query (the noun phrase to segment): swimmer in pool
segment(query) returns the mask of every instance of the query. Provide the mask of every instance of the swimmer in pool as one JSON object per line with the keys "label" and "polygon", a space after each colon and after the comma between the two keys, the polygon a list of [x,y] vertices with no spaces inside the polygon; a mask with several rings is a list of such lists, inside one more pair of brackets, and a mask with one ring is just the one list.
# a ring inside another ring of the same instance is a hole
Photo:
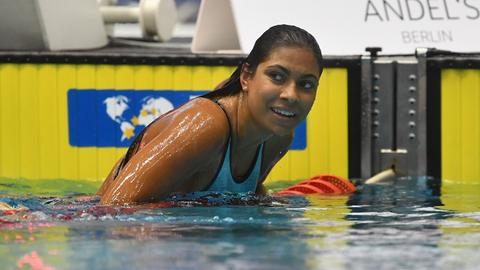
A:
{"label": "swimmer in pool", "polygon": [[266,193],[263,183],[271,169],[287,152],[294,136],[294,130],[306,117],[314,102],[319,81],[323,68],[321,51],[314,37],[303,29],[288,25],[278,25],[272,27],[260,36],[250,53],[229,78],[213,91],[205,95],[191,100],[180,107],[158,118],[142,131],[129,148],[125,156],[117,162],[98,191],[102,204],[115,205],[143,203],[160,201],[173,193],[186,193],[198,191],[247,192]]}

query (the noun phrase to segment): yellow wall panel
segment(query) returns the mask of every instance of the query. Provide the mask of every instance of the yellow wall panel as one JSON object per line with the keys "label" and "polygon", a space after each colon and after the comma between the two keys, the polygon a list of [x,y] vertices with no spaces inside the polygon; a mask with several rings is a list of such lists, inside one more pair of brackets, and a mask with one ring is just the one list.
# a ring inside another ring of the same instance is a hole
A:
{"label": "yellow wall panel", "polygon": [[330,69],[331,75],[329,78],[329,97],[328,101],[329,109],[327,116],[329,120],[329,125],[328,129],[329,135],[329,139],[328,143],[330,147],[328,153],[328,157],[330,166],[327,170],[331,173],[339,175],[344,177],[348,177],[348,96],[348,82],[346,70],[340,70]]}
{"label": "yellow wall panel", "polygon": [[308,116],[316,119],[309,124],[309,143],[312,143],[312,146],[316,145],[318,148],[310,152],[310,157],[314,160],[313,156],[318,156],[317,162],[311,165],[314,174],[323,173],[329,173],[330,163],[331,162],[328,157],[331,145],[324,142],[329,142],[331,133],[329,129],[330,122],[327,117],[330,109],[330,105],[328,102],[332,86],[330,78],[331,74],[330,70],[325,70],[322,75],[314,107]]}
{"label": "yellow wall panel", "polygon": [[154,76],[154,88],[157,89],[168,89],[172,90],[173,88],[173,67],[169,66],[157,66],[155,67]]}
{"label": "yellow wall panel", "polygon": [[20,100],[19,99],[19,73],[17,65],[7,64],[0,66],[0,119],[2,127],[0,131],[0,169],[3,176],[13,178],[18,178],[20,175],[20,154],[18,150],[20,142],[20,138],[18,135],[20,131],[20,120],[18,108]]}
{"label": "yellow wall panel", "polygon": [[175,66],[177,67],[173,67],[173,89],[176,90],[191,90],[193,85],[192,78],[192,67],[188,66]]}
{"label": "yellow wall panel", "polygon": [[18,105],[20,121],[20,129],[18,135],[20,140],[17,151],[20,153],[20,173],[19,178],[36,179],[40,177],[40,165],[38,161],[40,158],[40,136],[39,131],[41,126],[38,113],[39,109],[39,93],[36,91],[38,83],[38,74],[36,66],[32,64],[28,65],[19,66],[19,90],[18,92],[20,101]]}
{"label": "yellow wall panel", "polygon": [[269,174],[266,180],[269,183],[281,180],[288,180],[291,171],[290,164],[290,154],[287,153],[276,165]]}
{"label": "yellow wall panel", "polygon": [[328,98],[330,83],[329,79],[330,73],[328,70],[324,70],[320,81],[314,106],[309,114],[308,118],[307,135],[309,148],[312,149],[308,154],[308,158],[311,170],[309,172],[310,177],[320,173],[327,173],[329,165],[328,156],[324,154],[329,150],[329,145],[322,142],[328,141],[329,135],[327,131],[328,125],[328,120],[326,116],[328,113],[328,105],[326,101]]}
{"label": "yellow wall panel", "polygon": [[461,182],[480,182],[480,170],[478,164],[480,153],[479,130],[480,132],[480,70],[461,70],[447,69],[442,71],[441,88],[441,98],[442,140],[441,144],[442,150],[442,178],[448,181]]}
{"label": "yellow wall panel", "polygon": [[69,143],[68,124],[67,92],[68,90],[76,87],[77,80],[76,71],[76,66],[74,65],[63,64],[57,66],[57,99],[59,103],[59,130],[60,130],[58,139],[59,145],[59,153],[61,157],[59,160],[59,170],[60,178],[69,179],[81,179],[78,166],[79,162],[78,155],[78,148],[71,147]]}
{"label": "yellow wall panel", "polygon": [[347,98],[348,94],[348,74],[346,69],[327,69],[325,79],[325,88],[320,84],[321,93],[326,95],[320,98],[318,104],[321,108],[318,114],[321,118],[319,120],[319,126],[311,129],[317,133],[317,143],[319,143],[319,150],[315,150],[312,154],[321,156],[321,160],[326,164],[318,169],[313,165],[311,174],[328,173],[339,175],[348,178],[348,102]]}
{"label": "yellow wall panel", "polygon": [[2,110],[3,100],[6,100],[6,96],[7,94],[3,86],[3,76],[5,65],[0,65],[0,176],[4,174],[3,167],[3,161],[2,163],[3,155],[2,147],[3,145],[3,133],[6,128],[3,123],[3,114],[4,114]]}
{"label": "yellow wall panel", "polygon": [[462,144],[462,179],[469,181],[479,181],[480,177],[479,170],[479,154],[480,150],[479,145],[479,121],[480,117],[479,110],[479,94],[480,88],[478,77],[479,79],[480,71],[468,70],[463,74],[461,81],[461,96],[462,104],[461,108],[462,124],[462,134],[461,138]]}
{"label": "yellow wall panel", "polygon": [[221,67],[211,67],[212,72],[211,81],[211,88],[213,89],[220,84],[220,83],[229,78],[236,68],[237,67],[225,67],[219,66]]}
{"label": "yellow wall panel", "polygon": [[308,156],[311,149],[307,148],[306,150],[302,151],[296,150],[292,150],[287,153],[289,160],[290,167],[289,168],[289,173],[280,178],[285,180],[285,178],[290,179],[305,179],[310,177],[310,164],[308,161]]}
{"label": "yellow wall panel", "polygon": [[38,66],[38,88],[39,106],[40,110],[38,112],[40,127],[38,131],[40,135],[39,141],[40,151],[40,157],[39,161],[40,167],[40,178],[44,179],[49,178],[59,178],[59,151],[58,136],[59,132],[58,123],[58,116],[59,114],[56,88],[57,80],[56,65],[48,64]]}
{"label": "yellow wall panel", "polygon": [[135,67],[134,80],[134,88],[132,89],[140,90],[149,89],[153,89],[154,83],[154,72],[152,67],[150,66],[137,66]]}
{"label": "yellow wall panel", "polygon": [[115,80],[114,89],[133,89],[135,84],[134,77],[134,66],[124,65],[114,66],[115,72]]}
{"label": "yellow wall panel", "polygon": [[206,66],[199,66],[194,68],[193,67],[192,76],[192,90],[210,90],[213,88],[212,85],[212,69]]}

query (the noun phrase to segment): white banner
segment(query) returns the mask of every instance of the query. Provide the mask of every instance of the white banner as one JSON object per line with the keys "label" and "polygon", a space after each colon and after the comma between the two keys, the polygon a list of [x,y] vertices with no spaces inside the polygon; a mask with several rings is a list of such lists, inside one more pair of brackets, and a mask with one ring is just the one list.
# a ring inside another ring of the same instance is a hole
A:
{"label": "white banner", "polygon": [[[480,52],[480,0],[323,0],[230,0],[231,9],[215,11],[224,14],[229,12],[233,15],[234,27],[228,31],[236,32],[240,50],[245,53],[249,52],[253,46],[255,40],[270,26],[283,23],[296,25],[310,31],[317,39],[325,55],[340,55],[363,54],[366,47],[382,47],[384,54],[411,54],[419,47],[433,47],[438,49],[462,52]],[[201,35],[202,15],[200,14],[196,33]],[[228,0],[204,0],[203,4],[216,1],[228,2]],[[221,28],[224,24],[217,22],[215,26]],[[209,15],[209,20],[214,20],[218,17]],[[214,28],[208,30],[211,34],[215,32]],[[208,43],[202,49],[208,51]],[[192,50],[198,49],[193,46]]]}

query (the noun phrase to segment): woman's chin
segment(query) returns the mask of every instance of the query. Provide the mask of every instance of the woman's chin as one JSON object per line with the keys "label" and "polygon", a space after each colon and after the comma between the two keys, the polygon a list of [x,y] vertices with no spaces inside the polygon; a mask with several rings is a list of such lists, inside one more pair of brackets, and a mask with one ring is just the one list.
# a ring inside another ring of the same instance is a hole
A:
{"label": "woman's chin", "polygon": [[295,128],[296,127],[287,127],[281,126],[277,126],[271,129],[271,130],[274,135],[281,137],[290,135],[294,132]]}

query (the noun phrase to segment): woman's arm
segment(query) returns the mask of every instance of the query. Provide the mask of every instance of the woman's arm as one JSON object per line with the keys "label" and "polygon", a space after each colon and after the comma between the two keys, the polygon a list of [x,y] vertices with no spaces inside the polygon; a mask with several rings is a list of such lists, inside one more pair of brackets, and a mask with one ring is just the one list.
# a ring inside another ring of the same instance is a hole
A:
{"label": "woman's arm", "polygon": [[191,180],[193,175],[212,161],[211,157],[217,153],[221,153],[228,137],[228,123],[223,112],[217,105],[210,101],[202,99],[196,99],[180,109],[165,120],[168,124],[129,160],[113,182],[105,190],[101,200],[101,204],[117,204],[150,202],[160,200],[184,186],[186,181]]}
{"label": "woman's arm", "polygon": [[255,194],[262,195],[267,195],[267,191],[265,185],[263,183],[259,183],[255,192]]}

